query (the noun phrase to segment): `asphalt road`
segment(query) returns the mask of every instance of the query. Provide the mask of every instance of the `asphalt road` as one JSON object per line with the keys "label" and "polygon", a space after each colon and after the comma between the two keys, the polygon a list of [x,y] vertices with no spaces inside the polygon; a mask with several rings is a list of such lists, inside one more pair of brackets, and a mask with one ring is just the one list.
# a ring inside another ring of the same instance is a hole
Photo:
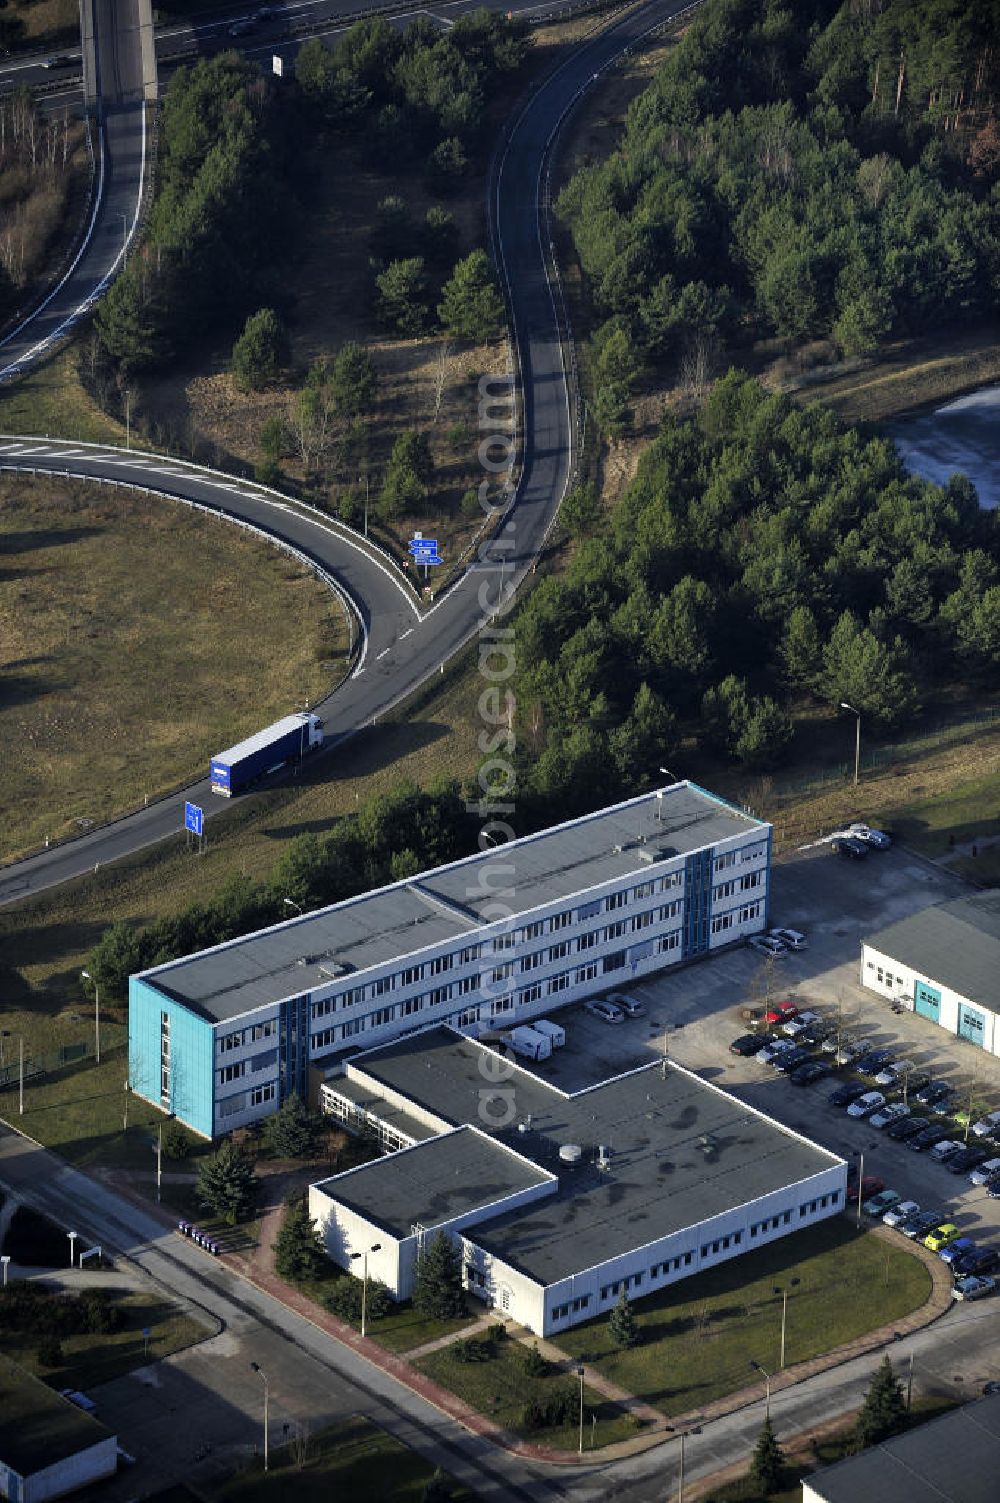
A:
{"label": "asphalt road", "polygon": [[[549,148],[559,126],[589,85],[624,49],[683,8],[679,0],[654,0],[577,49],[534,93],[500,146],[490,200],[497,257],[509,291],[512,324],[521,366],[523,401],[523,459],[516,499],[493,543],[441,601],[422,611],[410,602],[391,569],[348,541],[345,531],[309,518],[290,503],[268,498],[259,488],[178,462],[85,445],[0,437],[0,463],[6,467],[137,484],[198,503],[215,505],[302,548],[334,577],[357,604],[368,636],[363,660],[341,687],[313,709],[324,717],[329,744],[319,756],[332,756],[344,738],[369,725],[431,676],[504,606],[537,556],[565,490],[573,464],[573,429],[559,332],[558,297],[549,283],[542,202]],[[226,806],[202,778],[179,794],[4,869],[0,884],[0,904],[14,901],[104,865],[182,829],[185,799],[200,803],[209,817]],[[499,440],[486,451],[489,462],[498,466],[507,456],[499,439],[509,427],[500,356],[477,441]],[[491,501],[500,495],[505,474],[483,470]]]}
{"label": "asphalt road", "polygon": [[98,300],[119,267],[126,245],[138,224],[146,156],[146,138],[138,23],[138,0],[96,0],[97,90],[103,106],[91,134],[95,155],[95,190],[92,210],[85,237],[75,259],[60,282],[11,334],[0,340],[0,381],[12,381],[47,353]]}

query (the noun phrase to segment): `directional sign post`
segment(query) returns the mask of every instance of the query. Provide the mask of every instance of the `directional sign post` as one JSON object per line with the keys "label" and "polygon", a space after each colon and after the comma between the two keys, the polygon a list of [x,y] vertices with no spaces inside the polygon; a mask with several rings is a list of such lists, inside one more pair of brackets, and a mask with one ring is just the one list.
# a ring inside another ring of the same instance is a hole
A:
{"label": "directional sign post", "polygon": [[[190,802],[185,802],[184,827],[189,836],[193,835],[197,837],[199,854],[204,850],[203,830],[204,820],[204,812],[202,808]],[[187,843],[190,845],[190,838]]]}
{"label": "directional sign post", "polygon": [[408,546],[408,550],[413,557],[415,564],[424,566],[426,581],[428,567],[443,564],[444,560],[438,552],[438,543],[436,539],[424,538],[421,532],[416,532]]}

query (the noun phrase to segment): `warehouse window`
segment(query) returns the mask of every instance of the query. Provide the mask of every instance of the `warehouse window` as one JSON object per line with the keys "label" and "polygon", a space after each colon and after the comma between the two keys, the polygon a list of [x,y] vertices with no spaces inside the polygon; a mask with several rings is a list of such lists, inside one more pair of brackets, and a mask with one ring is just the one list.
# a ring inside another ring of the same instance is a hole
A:
{"label": "warehouse window", "polygon": [[272,1081],[271,1083],[258,1086],[251,1091],[250,1096],[250,1101],[252,1106],[258,1106],[274,1100],[275,1098],[275,1085]]}

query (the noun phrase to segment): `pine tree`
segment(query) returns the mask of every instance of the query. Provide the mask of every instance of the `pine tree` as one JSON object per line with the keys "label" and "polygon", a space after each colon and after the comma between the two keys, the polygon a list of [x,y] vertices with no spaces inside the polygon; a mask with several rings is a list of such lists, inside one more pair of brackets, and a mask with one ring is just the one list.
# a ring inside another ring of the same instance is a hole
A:
{"label": "pine tree", "polygon": [[196,1192],[199,1202],[232,1226],[252,1210],[256,1201],[257,1187],[253,1161],[247,1153],[227,1139],[215,1154],[203,1161],[199,1170]]}
{"label": "pine tree", "polygon": [[608,1328],[611,1338],[618,1347],[627,1348],[634,1346],[639,1338],[639,1332],[635,1317],[624,1286],[620,1293],[618,1301],[609,1318]]}
{"label": "pine tree", "polygon": [[894,1373],[889,1357],[885,1356],[873,1377],[857,1419],[855,1428],[858,1441],[863,1448],[872,1445],[904,1429],[906,1419],[905,1402],[901,1385]]}
{"label": "pine tree", "polygon": [[317,1155],[325,1128],[322,1117],[308,1108],[296,1094],[292,1093],[282,1104],[278,1111],[265,1120],[263,1131],[264,1141],[269,1152],[277,1158],[312,1158]]}
{"label": "pine tree", "polygon": [[415,1308],[422,1314],[440,1321],[465,1315],[465,1295],[462,1285],[461,1262],[459,1252],[444,1232],[439,1231],[420,1252],[417,1259],[415,1284],[413,1300]]}
{"label": "pine tree", "polygon": [[325,1255],[321,1237],[317,1224],[309,1215],[305,1200],[298,1200],[288,1208],[281,1228],[274,1242],[274,1266],[280,1276],[287,1279],[308,1279],[316,1276],[322,1267]]}
{"label": "pine tree", "polygon": [[449,332],[461,338],[482,341],[496,335],[502,326],[504,308],[489,261],[484,251],[476,250],[456,264],[451,277],[444,286],[438,312],[441,322]]}
{"label": "pine tree", "polygon": [[776,1490],[780,1486],[786,1459],[776,1437],[768,1414],[763,1422],[750,1466],[750,1477],[755,1487],[764,1495]]}

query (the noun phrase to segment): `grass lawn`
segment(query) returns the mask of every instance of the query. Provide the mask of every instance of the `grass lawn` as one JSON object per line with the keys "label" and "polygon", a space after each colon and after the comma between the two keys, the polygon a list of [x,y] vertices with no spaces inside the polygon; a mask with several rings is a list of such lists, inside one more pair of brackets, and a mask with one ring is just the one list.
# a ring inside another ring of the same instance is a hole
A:
{"label": "grass lawn", "polygon": [[464,1317],[441,1321],[424,1316],[414,1309],[412,1302],[408,1301],[398,1306],[394,1306],[390,1313],[370,1326],[367,1334],[379,1344],[392,1352],[404,1353],[437,1339],[459,1332],[473,1323],[477,1316],[471,1314]]}
{"label": "grass lawn", "polygon": [[[329,1503],[333,1500],[367,1499],[372,1503],[419,1503],[434,1469],[425,1460],[364,1418],[354,1417],[309,1437],[301,1443],[271,1450],[269,1471],[265,1474],[259,1460],[217,1484],[199,1483],[199,1494],[211,1503],[276,1503],[294,1496],[295,1503]],[[457,1503],[473,1503],[475,1494],[451,1481],[449,1496]]]}
{"label": "grass lawn", "polygon": [[[893,827],[905,841],[929,856],[936,857],[947,853],[951,843],[963,844],[979,837],[1000,835],[1000,783],[994,774],[968,780],[957,787],[939,789],[929,797],[887,813]],[[980,863],[986,864],[986,853],[970,861],[970,872],[975,873]]]}
{"label": "grass lawn", "polygon": [[[78,346],[72,345],[41,365],[34,367],[16,383],[0,389],[0,433],[69,437],[86,442],[125,444],[125,428],[101,411],[83,388],[77,370]],[[79,29],[79,15],[77,9],[76,25]]]}
{"label": "grass lawn", "polygon": [[[539,1429],[525,1429],[522,1419],[526,1404],[534,1400],[544,1405],[562,1391],[578,1394],[578,1379],[553,1369],[541,1377],[530,1377],[524,1368],[528,1348],[508,1338],[494,1345],[495,1355],[486,1361],[468,1363],[457,1360],[450,1346],[416,1360],[415,1367],[497,1423],[504,1430],[559,1449],[576,1450],[578,1443],[578,1422]],[[634,1436],[639,1426],[632,1416],[587,1387],[584,1392],[585,1445],[597,1448]]]}
{"label": "grass lawn", "polygon": [[774,1291],[776,1284],[789,1288],[786,1336],[787,1366],[828,1351],[879,1326],[901,1318],[923,1304],[931,1290],[930,1274],[913,1254],[864,1232],[859,1235],[845,1218],[836,1218],[633,1303],[642,1338],[636,1347],[622,1352],[612,1345],[605,1318],[578,1327],[558,1337],[558,1345],[572,1358],[593,1364],[607,1378],[671,1416],[704,1404],[756,1382],[750,1363],[756,1359],[774,1373],[779,1363],[782,1300]]}
{"label": "grass lawn", "polygon": [[[50,1368],[39,1363],[36,1352],[38,1341],[23,1333],[7,1333],[0,1330],[0,1352],[57,1389],[96,1386],[204,1340],[214,1331],[180,1311],[175,1305],[150,1293],[129,1293],[122,1291],[119,1303],[125,1314],[124,1324],[118,1331],[104,1334],[84,1334],[64,1337],[61,1342],[64,1361],[58,1367]],[[107,1289],[115,1290],[115,1276],[111,1271],[107,1276]],[[142,1335],[144,1328],[151,1332],[148,1339]]]}

